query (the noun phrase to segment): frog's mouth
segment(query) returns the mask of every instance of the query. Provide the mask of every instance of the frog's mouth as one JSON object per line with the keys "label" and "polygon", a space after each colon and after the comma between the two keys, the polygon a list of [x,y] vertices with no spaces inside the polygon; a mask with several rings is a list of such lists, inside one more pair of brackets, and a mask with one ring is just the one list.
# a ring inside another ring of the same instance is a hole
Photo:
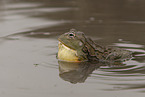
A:
{"label": "frog's mouth", "polygon": [[66,46],[66,45],[59,41],[58,47],[59,51],[58,49],[58,54],[57,58],[62,61],[75,62],[79,62],[79,57],[77,55],[77,51],[70,48]]}

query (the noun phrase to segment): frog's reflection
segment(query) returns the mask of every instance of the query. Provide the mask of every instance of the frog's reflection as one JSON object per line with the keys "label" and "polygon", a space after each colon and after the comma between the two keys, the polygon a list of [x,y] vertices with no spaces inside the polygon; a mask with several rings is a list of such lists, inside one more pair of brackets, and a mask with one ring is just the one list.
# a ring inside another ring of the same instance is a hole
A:
{"label": "frog's reflection", "polygon": [[94,62],[77,62],[79,63],[75,62],[70,62],[58,61],[59,67],[59,75],[63,80],[68,81],[74,84],[78,83],[82,83],[85,82],[85,81],[90,74],[92,74],[93,71],[101,67],[102,66],[116,67],[120,67],[121,65],[121,67],[127,64],[122,64],[124,63],[120,62],[107,63],[92,61]]}
{"label": "frog's reflection", "polygon": [[100,67],[100,66],[99,62],[98,64],[90,62],[78,62],[80,63],[68,62],[58,61],[59,65],[59,75],[63,80],[68,81],[74,84],[77,83],[81,83],[85,82],[85,81],[89,75],[90,74],[96,69]]}

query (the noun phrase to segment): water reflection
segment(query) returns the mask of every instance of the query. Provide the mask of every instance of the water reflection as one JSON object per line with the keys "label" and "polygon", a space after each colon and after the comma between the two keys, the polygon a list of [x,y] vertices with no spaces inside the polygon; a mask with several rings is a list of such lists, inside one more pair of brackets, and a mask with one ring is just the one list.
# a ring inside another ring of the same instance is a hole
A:
{"label": "water reflection", "polygon": [[105,63],[101,62],[90,62],[74,63],[59,61],[58,60],[59,68],[59,76],[65,81],[67,81],[74,84],[79,83],[84,83],[88,77],[88,79],[92,79],[92,84],[94,84],[98,84],[98,82],[99,80],[101,84],[107,83],[105,84],[113,85],[114,87],[115,88],[103,89],[104,90],[110,91],[125,90],[129,90],[134,89],[139,90],[143,92],[144,91],[145,93],[145,84],[144,86],[145,78],[145,56],[145,52],[144,47],[143,45],[135,44],[123,41],[125,42],[121,43],[114,43],[114,47],[115,46],[127,49],[133,52],[134,55],[132,59],[128,61],[122,62]]}
{"label": "water reflection", "polygon": [[[92,0],[94,1],[86,0],[17,0],[0,0],[0,26],[1,28],[0,33],[0,37],[1,65],[0,75],[1,77],[1,93],[2,97],[8,97],[12,95],[16,97],[23,96],[39,97],[41,96],[45,97],[52,96],[52,97],[77,96],[87,97],[91,95],[93,96],[100,95],[103,97],[110,97],[114,96],[121,97],[125,92],[121,90],[134,90],[145,91],[145,47],[144,49],[145,41],[145,21],[144,23],[145,17],[145,1],[141,0]],[[105,45],[111,45],[127,49],[134,52],[134,56],[132,60],[124,62],[120,64],[104,64],[98,63],[68,64],[59,62],[60,76],[61,78],[72,83],[81,83],[85,82],[85,84],[81,84],[73,85],[68,84],[58,78],[58,68],[57,61],[55,57],[55,53],[57,52],[57,36],[67,31],[72,28],[74,28],[82,31],[93,38],[97,43]],[[127,97],[131,94],[132,95],[138,96],[137,92],[127,92],[126,97]],[[33,63],[40,64],[35,69]],[[118,39],[121,40],[128,40],[122,43],[122,41],[118,43]],[[102,87],[107,92],[101,90]],[[2,37],[7,35],[9,37]],[[41,68],[42,65],[45,68]],[[114,92],[115,90],[120,92]],[[107,94],[104,96],[101,94]],[[47,62],[43,64],[43,62]]]}
{"label": "water reflection", "polygon": [[[92,73],[91,78],[98,79],[105,82],[106,83],[110,85],[112,85],[116,88],[108,89],[103,89],[108,91],[125,90],[129,90],[133,89],[138,90],[143,92],[144,91],[145,93],[145,88],[144,84],[145,80],[145,53],[144,46],[142,45],[125,42],[123,43],[119,42],[121,43],[114,43],[114,47],[115,46],[128,49],[128,50],[132,51],[134,56],[133,56],[132,60],[124,62],[123,63],[127,65],[122,65],[122,67],[115,67],[101,66],[99,70],[98,71],[96,70]],[[106,79],[107,81],[107,82],[105,81]]]}
{"label": "water reflection", "polygon": [[85,82],[85,81],[90,74],[96,69],[99,68],[100,65],[98,64],[93,63],[89,62],[82,62],[74,63],[68,62],[58,61],[59,67],[59,75],[63,80],[68,81],[74,84],[77,83],[81,83]]}
{"label": "water reflection", "polygon": [[79,83],[84,83],[87,78],[88,78],[90,74],[92,74],[93,71],[96,70],[102,66],[115,67],[113,68],[118,67],[116,68],[121,67],[123,66],[126,65],[121,62],[107,63],[105,63],[96,61],[92,62],[80,62],[76,63],[74,62],[70,62],[58,61],[59,67],[59,75],[63,80],[68,81],[74,84]]}
{"label": "water reflection", "polygon": [[[70,22],[66,20],[53,20],[49,18],[50,19],[43,18],[39,18],[41,14],[42,15],[45,14],[60,13],[58,12],[63,13],[74,9],[70,7],[43,7],[43,4],[39,3],[30,3],[26,2],[24,3],[18,2],[16,3],[6,2],[2,0],[2,6],[0,6],[0,25],[1,29],[0,33],[0,37],[5,37],[5,36],[18,33],[31,31],[36,30],[42,28],[46,28],[50,26],[56,26],[62,24]],[[8,28],[10,29],[7,29]]]}

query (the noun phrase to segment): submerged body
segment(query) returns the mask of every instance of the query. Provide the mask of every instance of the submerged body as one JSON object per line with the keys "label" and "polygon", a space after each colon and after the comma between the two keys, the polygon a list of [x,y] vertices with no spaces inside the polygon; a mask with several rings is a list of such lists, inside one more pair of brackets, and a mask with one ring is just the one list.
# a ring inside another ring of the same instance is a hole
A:
{"label": "submerged body", "polygon": [[99,45],[94,42],[89,38],[86,37],[83,32],[80,32],[73,29],[72,29],[68,32],[63,34],[58,38],[59,42],[57,58],[62,61],[74,62],[91,61],[120,61],[128,59],[130,59],[132,55],[131,52],[123,49],[110,47],[104,47]]}

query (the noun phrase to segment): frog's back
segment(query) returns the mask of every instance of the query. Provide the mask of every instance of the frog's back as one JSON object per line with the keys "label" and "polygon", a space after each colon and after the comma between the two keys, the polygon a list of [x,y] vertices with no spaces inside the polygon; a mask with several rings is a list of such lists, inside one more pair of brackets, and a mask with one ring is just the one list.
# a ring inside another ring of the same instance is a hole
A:
{"label": "frog's back", "polygon": [[[114,61],[112,60],[117,61],[122,61],[130,59],[132,56],[132,52],[129,51],[121,48],[108,47],[110,48],[107,47],[106,50],[108,54],[106,55],[105,60],[107,60]],[[105,53],[105,52],[104,51],[104,53]]]}
{"label": "frog's back", "polygon": [[104,47],[97,44],[90,39],[89,38],[89,42],[88,43],[93,47],[95,51],[94,55],[91,55],[91,53],[89,54],[90,56],[90,58],[88,59],[92,60],[96,59],[102,61],[100,60],[107,61],[122,61],[127,60],[132,58],[132,52],[121,48],[111,47]]}

